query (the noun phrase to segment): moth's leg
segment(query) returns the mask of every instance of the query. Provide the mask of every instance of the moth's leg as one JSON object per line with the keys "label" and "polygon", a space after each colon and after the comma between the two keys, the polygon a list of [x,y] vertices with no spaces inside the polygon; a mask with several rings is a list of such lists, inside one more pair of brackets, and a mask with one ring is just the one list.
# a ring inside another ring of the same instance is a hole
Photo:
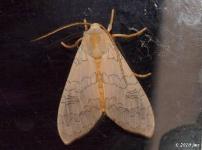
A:
{"label": "moth's leg", "polygon": [[112,9],[110,21],[107,29],[109,33],[110,32],[111,32],[114,19],[114,15],[115,11],[116,10]]}
{"label": "moth's leg", "polygon": [[69,49],[69,48],[73,48],[78,47],[80,42],[81,42],[82,38],[79,38],[75,43],[71,45],[67,44],[62,41],[61,40],[61,45],[66,48]]}
{"label": "moth's leg", "polygon": [[151,75],[151,73],[142,74],[138,74],[134,72],[133,72],[135,76],[141,78],[145,78]]}
{"label": "moth's leg", "polygon": [[[71,48],[78,47],[79,43],[81,42],[82,38],[79,38],[75,43],[71,45],[67,44],[62,41],[61,40],[61,45],[66,48],[68,49]],[[86,32],[88,29],[87,23],[88,24],[86,19],[84,17],[83,23],[84,21],[84,28]]]}
{"label": "moth's leg", "polygon": [[83,21],[84,21],[84,28],[86,32],[88,30],[87,21],[85,17]]}
{"label": "moth's leg", "polygon": [[127,38],[131,38],[139,36],[143,34],[147,29],[146,27],[144,28],[139,31],[135,33],[129,34],[112,34],[112,37],[117,38],[115,37]]}

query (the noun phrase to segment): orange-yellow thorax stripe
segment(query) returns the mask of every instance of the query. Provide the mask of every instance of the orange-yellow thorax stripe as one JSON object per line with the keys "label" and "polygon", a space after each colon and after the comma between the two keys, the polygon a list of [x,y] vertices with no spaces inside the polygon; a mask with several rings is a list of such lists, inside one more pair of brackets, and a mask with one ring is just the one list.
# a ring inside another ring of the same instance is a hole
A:
{"label": "orange-yellow thorax stripe", "polygon": [[98,85],[98,90],[100,98],[100,108],[102,112],[105,112],[106,103],[105,101],[104,90],[104,86],[102,78],[101,67],[101,58],[97,58],[99,59],[95,59],[96,69],[96,78]]}

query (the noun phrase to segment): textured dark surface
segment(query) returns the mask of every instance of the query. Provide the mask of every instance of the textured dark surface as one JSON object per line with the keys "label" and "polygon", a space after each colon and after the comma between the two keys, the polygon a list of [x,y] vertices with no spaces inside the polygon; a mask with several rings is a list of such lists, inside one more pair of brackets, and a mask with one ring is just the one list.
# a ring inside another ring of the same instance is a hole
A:
{"label": "textured dark surface", "polygon": [[194,124],[192,125],[185,125],[172,130],[173,131],[170,131],[163,136],[161,140],[159,150],[200,150],[202,147],[201,148],[201,143],[202,127]]}
{"label": "textured dark surface", "polygon": [[[65,149],[70,150],[133,150],[143,150],[147,145],[149,141],[141,137],[123,131],[108,119],[102,119],[92,132],[83,138],[68,146],[63,145],[58,135],[56,124],[58,106],[64,85],[77,49],[67,50],[60,46],[59,42],[62,40],[69,42],[74,42],[78,37],[82,36],[83,27],[74,28],[66,30],[40,42],[31,43],[30,40],[65,24],[81,21],[85,18],[90,22],[97,22],[107,26],[112,8],[116,9],[116,15],[114,24],[113,33],[132,33],[136,30],[146,27],[149,29],[146,34],[136,39],[126,40],[122,39],[118,40],[119,45],[123,54],[130,65],[131,69],[139,73],[153,72],[156,44],[154,43],[159,28],[160,12],[158,8],[160,4],[157,0],[135,0],[137,1],[128,0],[124,1],[118,0],[109,1],[105,0],[87,1],[79,0],[55,0],[31,1],[23,0],[19,1],[11,0],[1,0],[0,9],[0,107],[0,149],[5,150],[33,150],[40,149],[61,150]],[[151,93],[152,77],[140,81],[149,98],[151,98]]]}
{"label": "textured dark surface", "polygon": [[[156,72],[155,78],[153,83],[154,87],[152,89],[153,93],[152,97],[156,122],[156,128],[155,133],[152,139],[152,146],[150,146],[150,150],[154,150],[158,149],[160,140],[163,135],[176,128],[183,126],[185,131],[191,133],[192,129],[186,126],[195,123],[198,116],[202,109],[202,94],[201,90],[202,80],[202,32],[202,0],[197,0],[193,1],[187,0],[165,0],[161,6],[162,12],[162,17],[159,33],[158,55],[156,59],[157,65],[155,66]],[[183,138],[192,143],[194,141],[189,134],[182,134]],[[165,147],[162,149],[168,149],[165,144]],[[193,150],[193,148],[189,148],[189,150]]]}
{"label": "textured dark surface", "polygon": [[173,129],[163,135],[160,141],[159,148],[159,150],[201,150],[202,148],[202,123],[201,125],[202,119],[202,113],[200,113],[197,118],[196,122],[193,124],[183,125]]}

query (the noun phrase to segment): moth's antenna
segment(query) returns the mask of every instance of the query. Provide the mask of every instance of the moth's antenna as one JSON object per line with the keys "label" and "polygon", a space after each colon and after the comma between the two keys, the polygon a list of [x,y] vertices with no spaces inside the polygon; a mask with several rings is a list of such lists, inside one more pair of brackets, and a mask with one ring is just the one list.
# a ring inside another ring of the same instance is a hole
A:
{"label": "moth's antenna", "polygon": [[32,40],[32,42],[34,42],[48,37],[60,31],[70,27],[81,25],[89,25],[90,27],[91,23],[85,22],[77,22],[75,23],[69,24],[58,28],[55,30],[44,35]]}
{"label": "moth's antenna", "polygon": [[111,15],[111,16],[109,24],[107,29],[109,33],[112,29],[112,27],[114,19],[115,10],[113,9],[112,8]]}

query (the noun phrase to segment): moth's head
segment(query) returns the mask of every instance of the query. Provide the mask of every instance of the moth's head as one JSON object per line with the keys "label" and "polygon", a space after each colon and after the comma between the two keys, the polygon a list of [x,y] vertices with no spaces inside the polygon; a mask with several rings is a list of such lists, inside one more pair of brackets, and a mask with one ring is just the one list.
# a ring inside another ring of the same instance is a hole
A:
{"label": "moth's head", "polygon": [[88,29],[84,31],[84,36],[90,37],[89,36],[93,38],[93,39],[97,39],[96,41],[100,41],[98,39],[102,39],[101,38],[101,37],[104,33],[105,35],[107,31],[105,27],[98,23],[94,23],[90,24],[90,25]]}
{"label": "moth's head", "polygon": [[91,29],[94,29],[101,28],[101,25],[97,23],[92,23],[90,26]]}
{"label": "moth's head", "polygon": [[102,25],[98,23],[92,23],[91,25],[90,23],[89,29],[86,31],[84,32],[98,32],[102,30],[103,30],[107,31],[105,27]]}

